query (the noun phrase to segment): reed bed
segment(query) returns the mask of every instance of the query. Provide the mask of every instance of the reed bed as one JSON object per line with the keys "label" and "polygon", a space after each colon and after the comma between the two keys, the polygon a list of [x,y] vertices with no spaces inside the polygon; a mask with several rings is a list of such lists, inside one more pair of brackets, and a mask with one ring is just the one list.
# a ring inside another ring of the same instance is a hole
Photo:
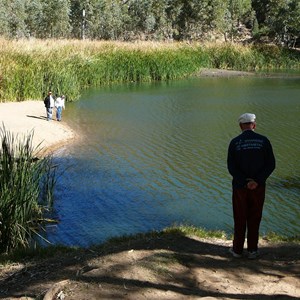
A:
{"label": "reed bed", "polygon": [[16,249],[25,249],[33,245],[36,237],[40,236],[41,230],[47,219],[45,218],[47,211],[52,207],[52,194],[55,181],[55,168],[52,167],[51,158],[36,159],[34,155],[38,153],[38,149],[32,147],[32,142],[33,132],[23,137],[19,137],[7,131],[4,126],[0,130],[0,139],[1,143],[0,152],[0,246],[0,253],[5,252],[9,253]]}
{"label": "reed bed", "polygon": [[0,40],[0,102],[42,99],[47,91],[51,90],[56,94],[66,94],[68,101],[77,100],[83,89],[114,83],[131,82],[143,82],[159,80],[171,80],[191,76],[203,68],[215,68],[239,70],[280,69],[300,69],[300,51],[286,49],[271,45],[249,46],[228,43],[220,44],[142,42],[134,43],[95,41],[63,40],[24,40],[14,41]]}

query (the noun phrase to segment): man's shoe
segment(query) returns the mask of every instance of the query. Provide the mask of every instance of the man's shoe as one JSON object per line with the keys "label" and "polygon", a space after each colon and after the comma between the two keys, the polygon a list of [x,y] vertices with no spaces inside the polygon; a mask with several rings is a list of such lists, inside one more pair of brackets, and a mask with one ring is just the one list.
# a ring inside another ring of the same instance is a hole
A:
{"label": "man's shoe", "polygon": [[234,258],[242,258],[242,254],[237,254],[239,253],[234,252],[233,248],[229,248],[229,251]]}
{"label": "man's shoe", "polygon": [[251,259],[255,259],[259,257],[259,252],[257,251],[249,251],[248,254],[248,258]]}

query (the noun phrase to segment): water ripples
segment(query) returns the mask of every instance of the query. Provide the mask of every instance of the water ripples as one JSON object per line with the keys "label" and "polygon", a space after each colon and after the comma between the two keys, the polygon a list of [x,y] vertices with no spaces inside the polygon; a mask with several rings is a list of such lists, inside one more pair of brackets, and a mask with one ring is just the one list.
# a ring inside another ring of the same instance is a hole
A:
{"label": "water ripples", "polygon": [[80,143],[65,149],[66,155],[61,156],[61,165],[67,170],[58,183],[56,209],[60,224],[49,232],[51,242],[72,245],[87,245],[101,242],[110,237],[125,234],[161,229],[172,224],[184,223],[211,229],[223,230],[232,233],[231,180],[226,167],[227,149],[230,140],[240,132],[235,120],[241,112],[249,111],[257,114],[259,132],[268,136],[272,142],[277,161],[277,168],[269,182],[262,226],[262,232],[274,231],[280,234],[294,235],[299,233],[299,188],[285,186],[284,182],[290,182],[289,176],[295,177],[299,174],[300,138],[296,133],[300,124],[299,117],[299,106],[295,100],[297,92],[295,88],[289,89],[290,81],[276,85],[277,81],[251,78],[243,79],[201,79],[174,82],[168,85],[138,86],[136,92],[127,87],[117,87],[87,95],[79,103],[69,104],[64,116],[73,128],[78,128],[83,137]]}

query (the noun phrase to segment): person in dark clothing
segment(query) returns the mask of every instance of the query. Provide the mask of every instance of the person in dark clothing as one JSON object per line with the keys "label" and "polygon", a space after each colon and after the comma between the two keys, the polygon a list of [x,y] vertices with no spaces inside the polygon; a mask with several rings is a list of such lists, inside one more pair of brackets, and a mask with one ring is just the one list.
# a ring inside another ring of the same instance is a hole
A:
{"label": "person in dark clothing", "polygon": [[227,165],[229,173],[232,175],[232,198],[234,225],[234,230],[233,247],[229,249],[230,253],[235,257],[242,257],[246,232],[247,230],[247,242],[248,258],[253,259],[259,256],[258,248],[259,230],[262,214],[265,196],[265,188],[267,179],[275,169],[275,158],[273,152],[272,146],[268,138],[255,132],[256,124],[256,118],[255,114],[249,113],[245,113],[240,116],[238,120],[242,133],[231,140],[228,148]]}
{"label": "person in dark clothing", "polygon": [[47,96],[46,96],[44,100],[44,104],[46,108],[47,120],[48,121],[52,120],[52,116],[54,104],[54,99],[52,95],[52,93],[53,92],[49,91]]}

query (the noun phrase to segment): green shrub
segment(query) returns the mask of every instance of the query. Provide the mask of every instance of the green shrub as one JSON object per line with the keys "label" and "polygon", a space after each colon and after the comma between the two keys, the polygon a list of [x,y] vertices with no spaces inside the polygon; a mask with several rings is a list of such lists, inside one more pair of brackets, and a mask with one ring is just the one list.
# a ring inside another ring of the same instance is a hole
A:
{"label": "green shrub", "polygon": [[1,144],[0,153],[0,253],[7,252],[20,248],[27,248],[31,246],[36,236],[39,236],[41,228],[46,221],[45,214],[51,207],[52,203],[52,193],[55,182],[55,170],[52,166],[51,157],[46,157],[42,159],[38,159],[33,155],[38,153],[32,146],[33,131],[27,137],[21,138],[7,131],[4,126],[0,131],[0,140]]}

